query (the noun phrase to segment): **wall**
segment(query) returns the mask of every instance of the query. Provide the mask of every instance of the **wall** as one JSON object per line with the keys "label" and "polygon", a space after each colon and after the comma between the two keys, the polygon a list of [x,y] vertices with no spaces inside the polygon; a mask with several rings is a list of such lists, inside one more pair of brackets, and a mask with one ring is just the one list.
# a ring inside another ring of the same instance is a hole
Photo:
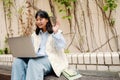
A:
{"label": "wall", "polygon": [[[72,33],[70,33],[70,24],[68,20],[67,19],[63,19],[62,16],[66,14],[62,13],[59,12],[59,8],[58,6],[62,7],[63,9],[66,7],[60,5],[52,0],[55,10],[58,19],[61,23],[60,29],[64,30],[63,31],[64,37],[66,38],[67,44],[66,49],[69,48],[67,49],[71,52],[106,52],[106,51],[110,52],[115,51],[119,51],[120,47],[120,35],[120,27],[119,29],[120,21],[120,14],[119,16],[120,10],[120,1],[118,0],[117,2],[118,6],[116,10],[113,11],[112,15],[115,19],[115,24],[114,28],[111,29],[110,26],[106,26],[104,23],[104,20],[103,15],[100,9],[96,4],[95,0],[87,0],[81,1],[83,0],[77,0],[77,1],[73,7],[72,11],[71,9],[72,20],[71,18],[72,29]],[[6,37],[8,33],[10,38],[11,37],[23,35],[23,31],[24,33],[26,31],[31,33],[30,29],[34,30],[35,26],[34,24],[35,22],[34,16],[36,11],[32,8],[31,7],[27,8],[26,0],[15,0],[15,2],[12,0],[10,1],[13,1],[13,6],[10,7],[11,13],[11,18],[9,21],[8,16],[5,15],[5,10],[3,4],[3,0],[0,0],[0,20],[1,18],[0,25],[0,49],[2,49],[7,46],[6,45],[4,41],[5,41],[5,37]],[[32,3],[39,8],[47,11],[50,15],[52,14],[50,6],[50,0],[43,0],[45,1],[39,0],[31,0]],[[114,36],[116,35],[118,37],[117,40]],[[113,35],[113,33],[114,31],[115,35]],[[110,30],[113,30],[113,32],[112,31]],[[21,9],[21,13],[20,11]],[[76,17],[76,21],[75,19]],[[70,44],[70,48],[69,46]]]}

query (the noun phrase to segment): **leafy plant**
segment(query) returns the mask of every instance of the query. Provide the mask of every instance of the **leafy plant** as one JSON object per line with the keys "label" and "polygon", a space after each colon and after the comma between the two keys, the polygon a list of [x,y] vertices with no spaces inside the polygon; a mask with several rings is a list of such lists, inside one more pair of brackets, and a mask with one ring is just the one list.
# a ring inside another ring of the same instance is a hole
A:
{"label": "leafy plant", "polygon": [[0,54],[8,54],[8,48],[3,48],[5,49],[0,49]]}
{"label": "leafy plant", "polygon": [[110,26],[112,26],[113,28],[115,21],[111,16],[112,12],[112,11],[116,9],[117,7],[117,1],[115,0],[105,0],[105,5],[103,7],[103,11],[106,11],[104,12],[109,11],[109,15],[108,18]]}
{"label": "leafy plant", "polygon": [[69,54],[70,52],[67,48],[66,50],[65,48],[64,53]]}
{"label": "leafy plant", "polygon": [[12,0],[3,0],[4,6],[4,7],[6,10],[8,18],[12,17],[11,16],[11,13],[10,6],[13,6],[13,4]]}
{"label": "leafy plant", "polygon": [[[12,13],[11,8],[13,5],[13,0],[3,0],[3,4],[5,16],[6,24],[6,30],[8,27],[7,34],[8,38],[9,36],[13,36],[13,30],[11,26],[12,21],[11,20],[12,16],[11,18]],[[8,23],[7,21],[8,19]],[[6,19],[7,19],[7,20],[6,21]],[[7,26],[7,24],[8,24],[8,25]]]}
{"label": "leafy plant", "polygon": [[105,4],[103,8],[104,11],[112,10],[116,9],[117,5],[116,0],[105,0]]}
{"label": "leafy plant", "polygon": [[4,48],[4,53],[7,54],[8,54],[8,48]]}
{"label": "leafy plant", "polygon": [[70,13],[70,9],[71,10],[73,6],[70,4],[72,3],[76,1],[77,0],[55,0],[55,1],[64,6],[65,6],[65,9],[61,8],[60,8],[59,12],[67,13],[66,14],[66,15],[62,17],[64,18],[71,19],[72,18]]}
{"label": "leafy plant", "polygon": [[0,49],[0,54],[3,54],[4,53],[2,49]]}

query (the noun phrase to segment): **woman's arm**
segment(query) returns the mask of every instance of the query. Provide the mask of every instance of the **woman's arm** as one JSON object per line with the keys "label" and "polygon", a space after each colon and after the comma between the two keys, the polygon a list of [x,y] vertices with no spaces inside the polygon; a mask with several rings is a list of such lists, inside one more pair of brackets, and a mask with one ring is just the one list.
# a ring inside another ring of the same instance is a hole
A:
{"label": "woman's arm", "polygon": [[53,33],[53,35],[52,35],[54,39],[54,44],[57,49],[60,49],[65,48],[66,42],[62,34],[62,31],[60,30],[58,30],[57,33]]}
{"label": "woman's arm", "polygon": [[56,21],[56,25],[52,27],[54,34],[53,32],[54,43],[56,48],[59,49],[65,48],[66,43],[64,38],[62,34],[62,31],[60,30],[59,29],[60,24],[59,21]]}

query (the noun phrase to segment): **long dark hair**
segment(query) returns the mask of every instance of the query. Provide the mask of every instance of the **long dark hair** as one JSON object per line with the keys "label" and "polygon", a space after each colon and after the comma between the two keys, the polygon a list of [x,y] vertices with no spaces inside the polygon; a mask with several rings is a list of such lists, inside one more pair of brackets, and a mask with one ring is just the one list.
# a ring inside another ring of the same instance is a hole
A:
{"label": "long dark hair", "polygon": [[[48,21],[46,25],[46,29],[48,32],[48,33],[52,34],[53,32],[52,25],[50,19],[50,18],[47,12],[42,10],[41,10],[37,11],[37,12],[35,16],[35,20],[39,15],[39,17],[47,19]],[[37,36],[38,34],[39,36],[39,33],[41,29],[36,25],[37,27],[35,31]]]}

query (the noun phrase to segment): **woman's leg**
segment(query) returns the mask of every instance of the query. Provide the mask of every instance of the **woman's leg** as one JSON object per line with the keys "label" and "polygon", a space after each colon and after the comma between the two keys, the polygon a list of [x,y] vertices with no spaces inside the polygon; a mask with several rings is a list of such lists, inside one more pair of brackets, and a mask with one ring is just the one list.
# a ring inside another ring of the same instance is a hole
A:
{"label": "woman's leg", "polygon": [[20,58],[16,58],[13,63],[12,67],[12,71],[11,80],[25,80],[26,76],[26,72],[27,64],[25,61],[25,58],[24,60]]}
{"label": "woman's leg", "polygon": [[50,74],[48,73],[52,72],[52,68],[50,63],[48,59],[48,57],[39,57],[41,58],[30,59],[28,63],[28,67],[27,71],[26,80],[43,80],[45,75]]}

